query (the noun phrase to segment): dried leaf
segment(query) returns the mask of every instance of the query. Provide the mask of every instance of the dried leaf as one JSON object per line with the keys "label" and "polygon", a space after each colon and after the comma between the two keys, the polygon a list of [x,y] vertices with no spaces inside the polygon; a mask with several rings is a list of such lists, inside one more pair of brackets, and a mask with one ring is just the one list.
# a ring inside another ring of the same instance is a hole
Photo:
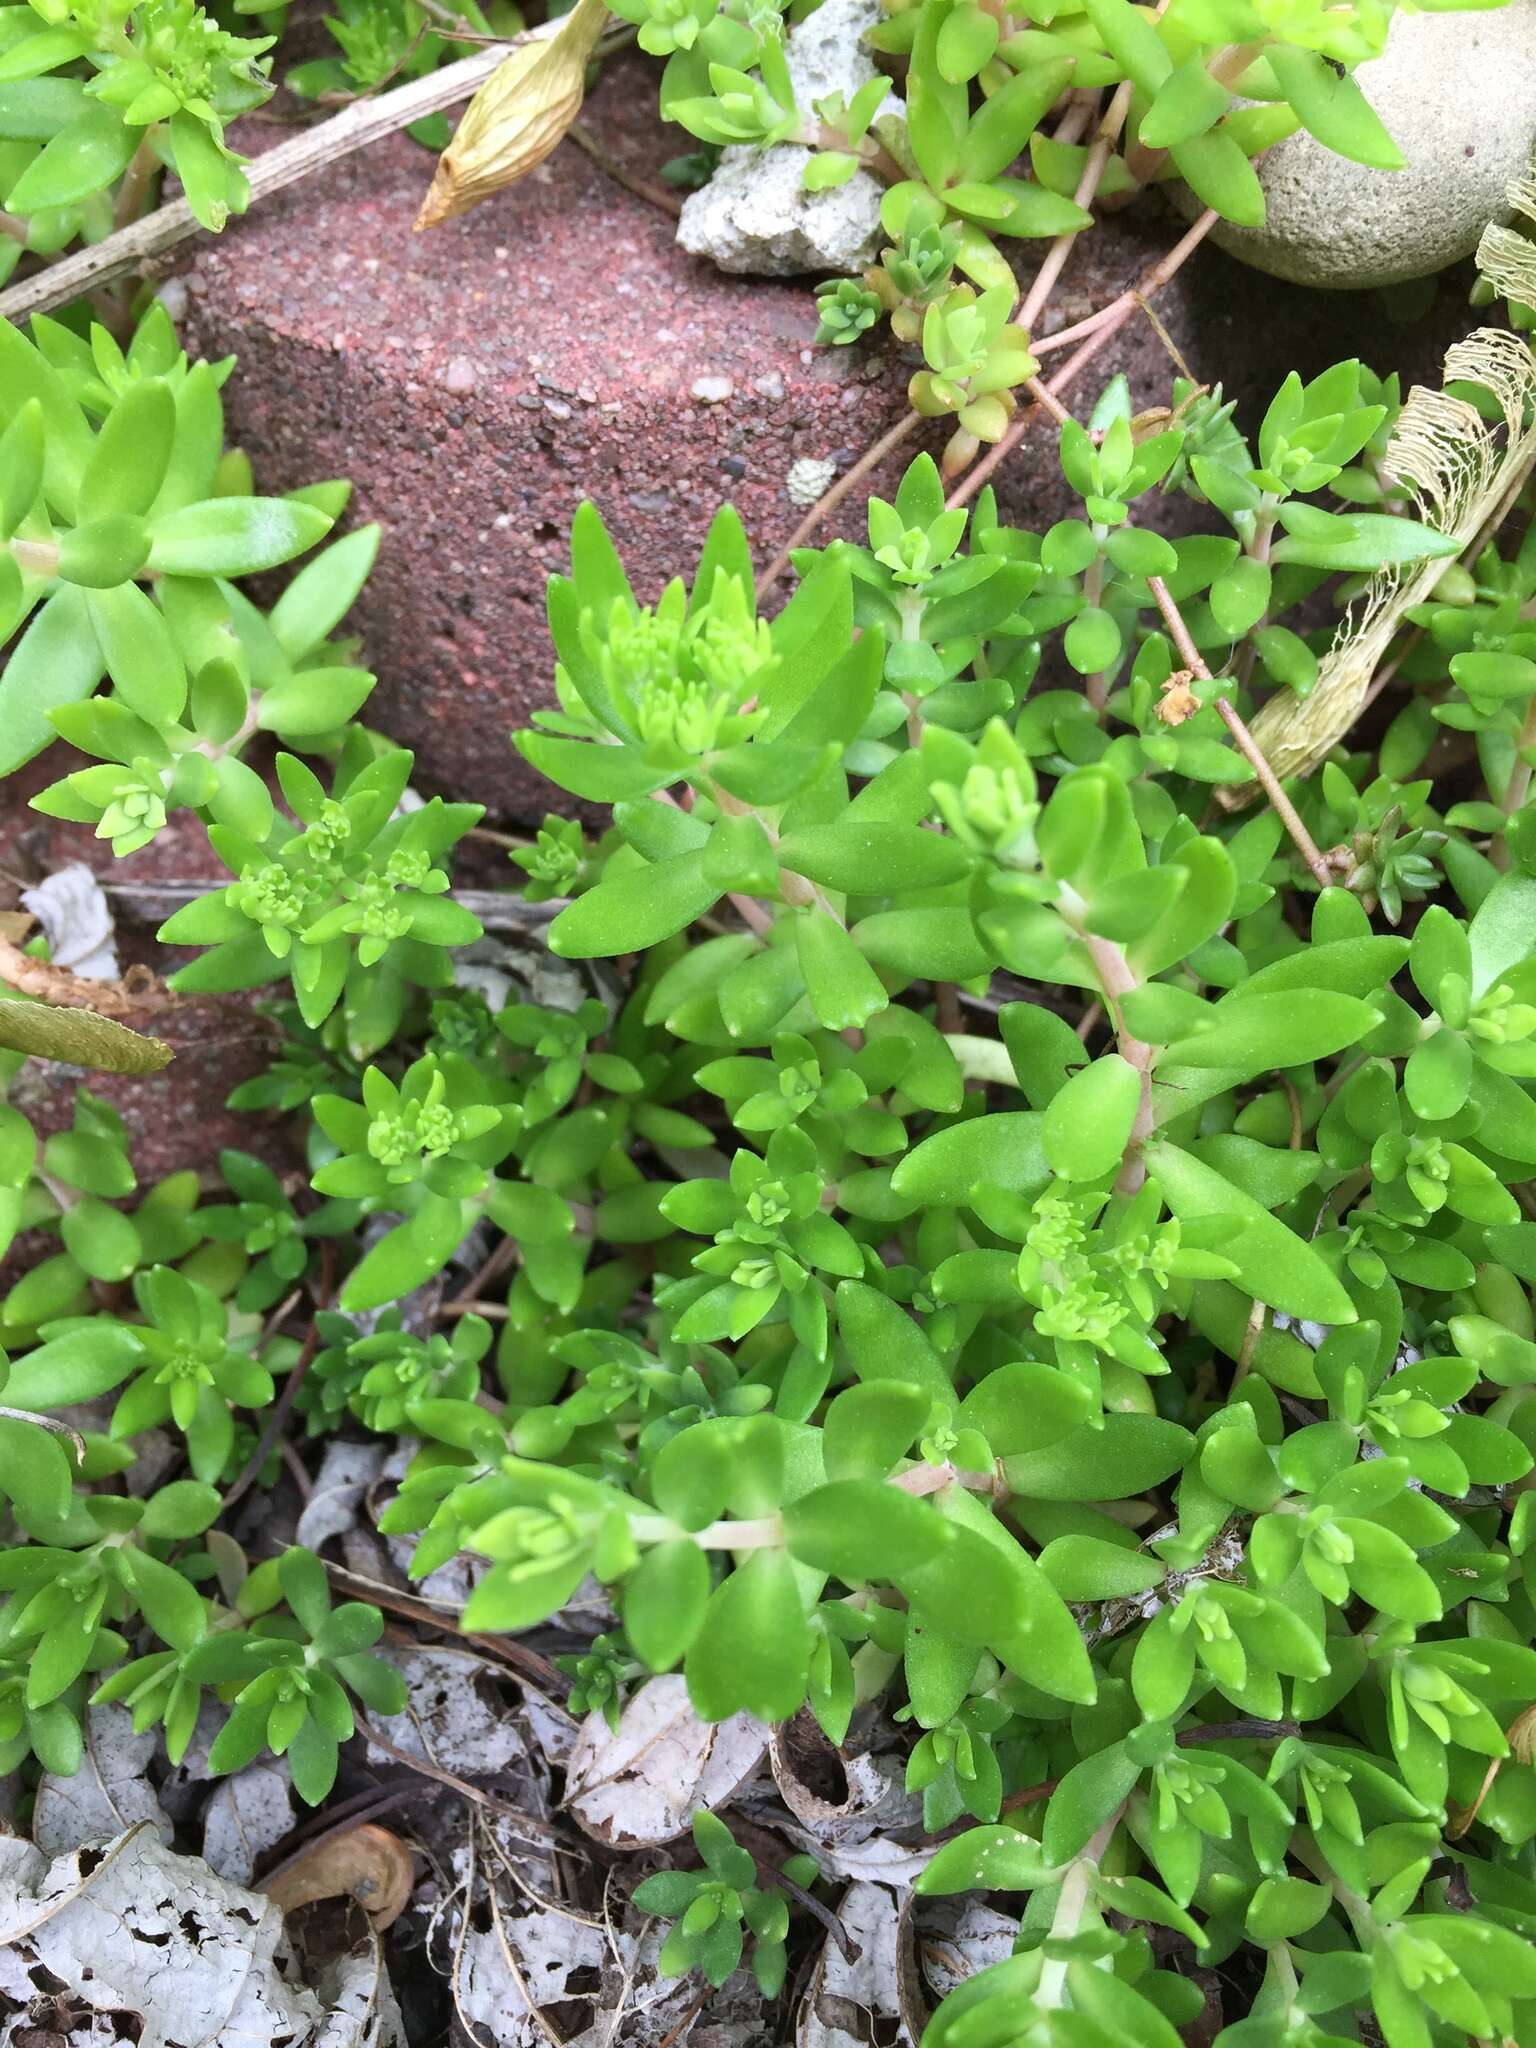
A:
{"label": "dried leaf", "polygon": [[56,1009],[42,1002],[0,998],[0,1048],[103,1072],[143,1074],[161,1070],[173,1057],[172,1048],[160,1039],[138,1033],[106,1017],[81,1009]]}
{"label": "dried leaf", "polygon": [[121,973],[114,944],[114,921],[103,887],[92,870],[82,862],[74,862],[48,875],[38,886],[21,891],[21,903],[36,916],[46,937],[51,964],[68,969],[83,979],[116,980]]}
{"label": "dried leaf", "polygon": [[311,2048],[406,2048],[407,2037],[376,1933],[361,1948],[326,1963],[315,1972],[315,1988],[327,2010]]}
{"label": "dried leaf", "polygon": [[[1419,518],[1468,547],[1501,518],[1536,459],[1536,362],[1524,337],[1493,329],[1479,329],[1446,352],[1444,385],[1463,381],[1487,388],[1501,415],[1493,424],[1449,390],[1414,386],[1398,417],[1386,455],[1384,469],[1405,484]],[[1432,559],[1387,568],[1375,576],[1341,625],[1305,700],[1284,689],[1269,700],[1252,723],[1252,737],[1281,779],[1310,773],[1348,732],[1365,703],[1375,672],[1410,608],[1428,598],[1445,569],[1444,560]],[[1479,250],[1479,263],[1499,291],[1531,295],[1536,263],[1530,244],[1508,229],[1489,230]],[[1536,220],[1536,181],[1510,188],[1510,205]],[[1228,809],[1240,808],[1258,795],[1256,784],[1218,790],[1218,800]]]}
{"label": "dried leaf", "polygon": [[774,1731],[770,1747],[770,1763],[775,1783],[790,1812],[821,1844],[858,1843],[875,1833],[921,1828],[921,1800],[905,1791],[903,1759],[895,1754],[881,1757],[837,1749],[828,1740],[805,1709]]}
{"label": "dried leaf", "polygon": [[909,1916],[918,1964],[933,2002],[937,2004],[970,1976],[1011,1955],[1019,1932],[1017,1916],[1007,1916],[974,1897],[925,1899],[912,1895]]}
{"label": "dried leaf", "polygon": [[871,2042],[910,2039],[900,2031],[899,1968],[899,1914],[895,1896],[881,1885],[854,1882],[836,1908],[839,1923],[859,1951],[850,1962],[838,1942],[828,1936],[797,2018],[795,2048],[865,2048]]}
{"label": "dried leaf", "polygon": [[267,1900],[217,1879],[199,1859],[174,1855],[143,1825],[103,1848],[80,1848],[51,1861],[29,1842],[0,1838],[0,1992],[26,2005],[43,1970],[87,2010],[137,2015],[139,2048],[267,2048],[275,2041],[309,2042],[323,2015],[313,1992],[289,1977],[280,1910]]}
{"label": "dried leaf", "polygon": [[217,1783],[203,1815],[203,1854],[210,1867],[220,1876],[234,1883],[252,1884],[258,1858],[284,1840],[295,1824],[287,1765],[281,1758],[255,1764]]}
{"label": "dried leaf", "polygon": [[407,1905],[416,1878],[411,1851],[398,1836],[374,1823],[362,1823],[339,1834],[324,1836],[312,1847],[287,1860],[262,1888],[284,1914],[320,1899],[342,1897],[354,1899],[368,1914],[376,1932],[389,1927]]}
{"label": "dried leaf", "polygon": [[[407,1706],[398,1716],[376,1716],[379,1731],[402,1752],[427,1759],[447,1771],[478,1778],[506,1771],[527,1761],[527,1748],[516,1718],[496,1690],[497,1669],[473,1653],[450,1648],[388,1648],[385,1652],[401,1674],[407,1687]],[[368,1761],[381,1765],[396,1761],[370,1747]]]}
{"label": "dried leaf", "polygon": [[380,1475],[384,1457],[384,1447],[377,1443],[351,1443],[338,1439],[327,1446],[314,1489],[299,1517],[294,1541],[318,1551],[330,1538],[346,1533],[355,1523],[367,1492]]}
{"label": "dried leaf", "polygon": [[414,227],[420,231],[464,212],[485,198],[524,177],[554,150],[579,112],[583,100],[586,67],[608,15],[605,0],[579,0],[571,12],[525,35],[472,99],[439,163]]}
{"label": "dried leaf", "polygon": [[673,1840],[688,1828],[696,1811],[722,1807],[763,1760],[768,1731],[744,1713],[717,1724],[704,1724],[691,1709],[682,1677],[670,1675],[648,1681],[627,1703],[615,1734],[597,1712],[587,1717],[568,1765],[567,1805],[580,1827],[598,1840],[624,1848]]}
{"label": "dried leaf", "polygon": [[549,1909],[511,1913],[497,1901],[493,1906],[491,1927],[466,1929],[454,1965],[455,2006],[462,2021],[477,2024],[498,2048],[547,2048],[550,2037],[543,2014],[545,2007],[579,1999],[590,2001],[609,1949],[603,1926]]}
{"label": "dried leaf", "polygon": [[[1536,303],[1536,242],[1518,228],[1494,222],[1485,230],[1476,253],[1476,267],[1499,295],[1528,306]],[[1536,225],[1536,176],[1530,176],[1509,187],[1506,196],[1511,210]]]}
{"label": "dried leaf", "polygon": [[147,969],[135,964],[119,982],[88,979],[68,967],[36,958],[20,949],[19,937],[0,927],[0,980],[11,989],[58,1007],[77,1008],[121,1020],[141,1017],[150,998],[162,1004],[175,1001]]}
{"label": "dried leaf", "polygon": [[37,1849],[52,1857],[87,1843],[113,1838],[142,1823],[151,1824],[166,1844],[173,1839],[173,1830],[147,1777],[148,1765],[157,1748],[158,1730],[135,1734],[128,1708],[110,1703],[88,1709],[84,1753],[79,1771],[68,1779],[45,1773],[37,1787],[31,1832]]}

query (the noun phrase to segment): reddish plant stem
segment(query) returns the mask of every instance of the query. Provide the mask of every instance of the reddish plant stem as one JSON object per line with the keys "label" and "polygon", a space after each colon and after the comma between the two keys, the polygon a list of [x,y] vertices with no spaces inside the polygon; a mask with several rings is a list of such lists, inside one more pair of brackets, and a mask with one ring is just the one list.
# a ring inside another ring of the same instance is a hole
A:
{"label": "reddish plant stem", "polygon": [[[1241,753],[1247,761],[1321,890],[1331,887],[1335,880],[1323,855],[1248,728],[1224,692],[1215,698],[1215,705]],[[1184,667],[1202,680],[1215,680],[1195,645],[1180,610],[1160,577],[1152,576],[1146,579]]]}
{"label": "reddish plant stem", "polygon": [[[1085,209],[1090,208],[1128,113],[1133,87],[1128,79],[1117,88],[1095,134],[1074,196],[1075,204]],[[1016,323],[1028,331],[1045,306],[1082,230],[1076,228],[1057,237],[1049,249],[1015,317]]]}
{"label": "reddish plant stem", "polygon": [[1026,380],[1025,388],[1034,402],[1036,408],[1045,410],[1060,426],[1065,424],[1073,418],[1068,409],[1047,385],[1036,376]]}
{"label": "reddish plant stem", "polygon": [[[759,936],[765,936],[773,929],[774,916],[757,900],[738,892],[728,892],[727,898],[750,929]],[[657,800],[677,809],[685,808],[669,790],[663,789],[656,792]],[[448,1310],[457,1313],[467,1301],[469,1290],[465,1290],[458,1301],[448,1304]],[[759,583],[759,596],[767,586]]]}
{"label": "reddish plant stem", "polygon": [[1119,945],[1087,931],[1080,919],[1069,915],[1068,922],[1073,926],[1089,954],[1100,980],[1105,1007],[1115,1028],[1118,1053],[1138,1076],[1140,1092],[1137,1108],[1114,1187],[1115,1194],[1134,1195],[1143,1185],[1147,1174],[1142,1153],[1153,1132],[1152,1072],[1155,1065],[1155,1050],[1131,1031],[1124,1018],[1123,999],[1141,986]]}

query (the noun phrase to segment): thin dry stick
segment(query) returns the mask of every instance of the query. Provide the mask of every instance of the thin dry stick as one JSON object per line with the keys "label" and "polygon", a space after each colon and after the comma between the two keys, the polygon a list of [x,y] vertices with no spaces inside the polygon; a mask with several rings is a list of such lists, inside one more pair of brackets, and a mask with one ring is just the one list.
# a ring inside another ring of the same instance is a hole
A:
{"label": "thin dry stick", "polygon": [[1034,376],[1025,382],[1025,387],[1036,407],[1045,410],[1060,426],[1065,424],[1073,417],[1068,409],[1047,385]]}
{"label": "thin dry stick", "polygon": [[557,1838],[557,1830],[547,1823],[489,1792],[427,1760],[400,1748],[386,1737],[363,1715],[353,1710],[357,1730],[378,1750],[419,1775],[457,1793],[485,1811],[494,1813],[528,1831],[533,1842]]}
{"label": "thin dry stick", "polygon": [[761,1879],[768,1884],[777,1886],[804,1908],[821,1924],[846,1961],[853,1963],[859,1960],[862,1952],[834,1913],[808,1891],[787,1876],[782,1868],[765,1857],[749,1850]]}
{"label": "thin dry stick", "polygon": [[793,552],[806,544],[847,495],[891,452],[913,433],[921,423],[921,416],[909,408],[815,504],[757,581],[757,594],[760,600],[771,590],[790,563]]}
{"label": "thin dry stick", "polygon": [[680,217],[683,203],[678,193],[633,172],[620,162],[582,122],[573,121],[567,131],[568,136],[605,174],[622,187],[675,219]]}
{"label": "thin dry stick", "polygon": [[[435,72],[375,98],[362,99],[323,122],[284,141],[254,160],[247,169],[251,205],[337,159],[470,96],[526,37],[519,36],[476,51]],[[181,198],[0,293],[0,316],[16,321],[36,312],[46,312],[131,272],[201,230],[187,201]]]}
{"label": "thin dry stick", "polygon": [[[1248,761],[1266,794],[1321,890],[1332,886],[1335,879],[1321,852],[1243,720],[1224,693],[1215,698],[1216,707],[1244,758]],[[1211,672],[1194,644],[1180,610],[1160,577],[1150,576],[1146,579],[1184,667],[1202,680],[1213,680]]]}
{"label": "thin dry stick", "polygon": [[328,1575],[342,1590],[359,1594],[384,1610],[459,1639],[488,1658],[507,1667],[521,1683],[538,1693],[549,1705],[564,1713],[563,1699],[570,1683],[547,1659],[514,1637],[500,1637],[464,1631],[458,1619],[458,1610],[449,1611],[400,1593],[386,1583],[351,1571],[323,1557],[321,1561]]}
{"label": "thin dry stick", "polygon": [[[1044,387],[1056,399],[1121,326],[1175,275],[1220,217],[1209,208],[1179,242],[1145,273],[1139,282],[1077,328],[1065,331],[1068,336],[1087,335],[1082,346]],[[795,549],[806,545],[847,494],[921,423],[918,415],[909,411],[858,460],[808,512],[794,533],[758,580],[757,591],[760,600],[779,581]],[[1022,439],[1044,407],[1038,398],[1015,422],[987,456],[981,459],[947,500],[949,508],[967,502]],[[1035,351],[1061,345],[1060,335],[1032,345]],[[1045,300],[1032,289],[1031,299],[1037,299],[1036,313]]]}
{"label": "thin dry stick", "polygon": [[[236,1479],[224,1495],[222,1512],[227,1512],[240,1500],[255,1482],[273,1449],[278,1443],[295,1399],[319,1348],[318,1326],[313,1321],[296,1362],[288,1374],[256,1446]],[[322,1286],[322,1299],[329,1300],[331,1290],[328,1271]]]}
{"label": "thin dry stick", "polygon": [[[1129,113],[1134,82],[1127,78],[1116,89],[1097,128],[1073,199],[1080,208],[1090,208]],[[1046,303],[1082,229],[1075,229],[1055,238],[1024,301],[1015,316],[1016,324],[1028,331]],[[1157,0],[1153,18],[1161,18],[1171,0]]]}

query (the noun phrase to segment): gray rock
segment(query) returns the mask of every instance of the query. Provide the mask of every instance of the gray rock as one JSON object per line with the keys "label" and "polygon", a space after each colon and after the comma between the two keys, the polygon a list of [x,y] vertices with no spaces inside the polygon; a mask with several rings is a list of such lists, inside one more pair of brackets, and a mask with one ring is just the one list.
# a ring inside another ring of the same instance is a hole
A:
{"label": "gray rock", "polygon": [[[721,269],[748,276],[853,275],[874,261],[883,240],[878,213],[884,186],[873,174],[860,170],[844,185],[814,194],[803,191],[800,177],[813,152],[798,144],[728,147],[708,184],[685,200],[676,239],[690,253],[710,257]],[[814,102],[836,91],[848,98],[877,72],[863,46],[863,36],[881,17],[880,0],[823,0],[821,7],[789,32],[786,55],[798,107],[808,115]],[[876,118],[878,127],[905,116],[900,101],[888,95]]]}
{"label": "gray rock", "polygon": [[[1303,131],[1275,145],[1257,164],[1268,205],[1262,228],[1217,227],[1212,238],[1236,257],[1278,278],[1313,287],[1362,289],[1429,275],[1472,253],[1487,222],[1505,213],[1505,187],[1529,170],[1536,141],[1536,0],[1515,0],[1493,11],[1396,16],[1385,55],[1358,68],[1357,81],[1409,162],[1399,172],[1370,169],[1335,156]],[[1199,206],[1185,191],[1179,203],[1192,214]]]}

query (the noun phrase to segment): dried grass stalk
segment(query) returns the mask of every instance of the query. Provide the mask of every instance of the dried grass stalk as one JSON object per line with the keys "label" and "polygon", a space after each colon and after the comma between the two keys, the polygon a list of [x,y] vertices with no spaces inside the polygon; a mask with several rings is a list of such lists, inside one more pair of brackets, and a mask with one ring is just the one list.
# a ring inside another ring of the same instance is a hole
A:
{"label": "dried grass stalk", "polygon": [[[1524,338],[1503,330],[1479,329],[1447,351],[1444,384],[1473,383],[1491,391],[1500,417],[1490,422],[1466,401],[1445,390],[1414,386],[1398,418],[1386,456],[1386,470],[1406,487],[1418,516],[1469,549],[1502,518],[1536,460],[1536,362]],[[1283,690],[1268,702],[1251,724],[1252,736],[1281,778],[1307,774],[1345,737],[1366,700],[1375,672],[1410,609],[1428,598],[1446,565],[1440,558],[1385,569],[1373,579],[1342,623],[1305,700]],[[1479,268],[1501,295],[1536,304],[1536,246],[1514,228],[1495,225],[1486,230],[1478,252]],[[1536,179],[1526,179],[1507,192],[1511,209],[1536,224]],[[1221,792],[1223,803],[1235,809],[1253,800],[1255,789],[1249,784]]]}

